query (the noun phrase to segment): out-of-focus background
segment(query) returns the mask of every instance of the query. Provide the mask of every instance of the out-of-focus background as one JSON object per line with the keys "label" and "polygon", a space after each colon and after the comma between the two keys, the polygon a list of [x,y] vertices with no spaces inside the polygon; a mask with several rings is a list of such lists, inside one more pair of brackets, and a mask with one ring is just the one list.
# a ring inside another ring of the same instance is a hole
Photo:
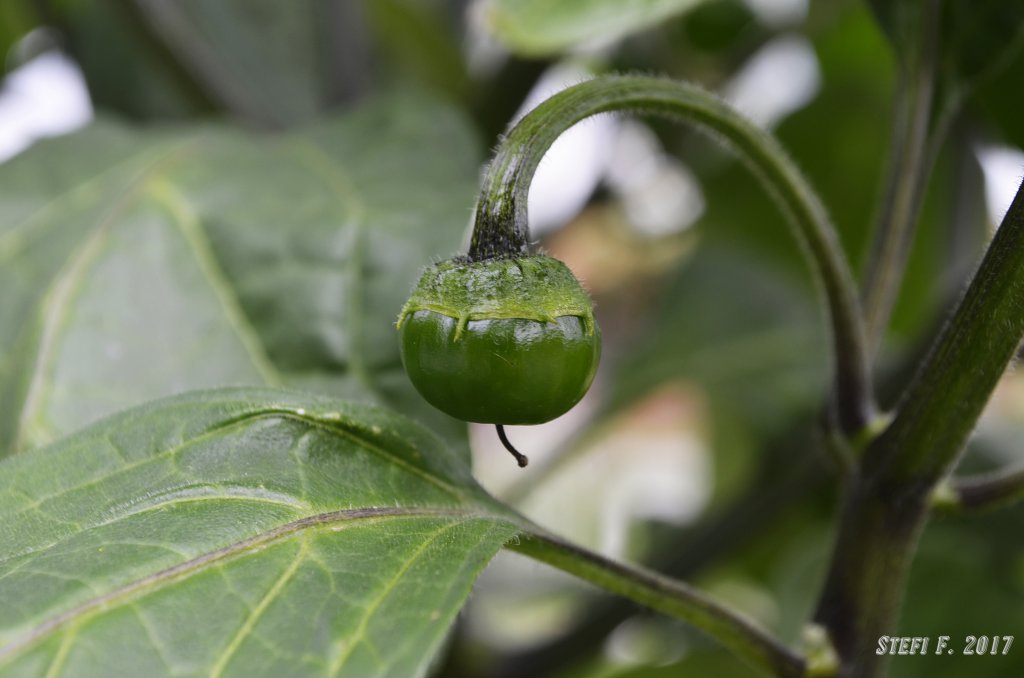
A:
{"label": "out-of-focus background", "polygon": [[[640,71],[693,81],[715,91],[779,138],[825,199],[855,272],[863,268],[884,175],[897,80],[896,56],[867,4],[856,0],[682,0],[545,2],[541,0],[128,0],[117,2],[3,0],[0,6],[0,161],[0,174],[31,182],[37,140],[83,129],[82,138],[56,147],[83,184],[103,170],[111,146],[203,128],[270,139],[331,127],[332,121],[364,116],[340,152],[373,163],[378,143],[393,163],[354,189],[396,224],[417,208],[408,199],[441,159],[399,145],[391,131],[423,125],[416,102],[427,101],[465,157],[458,192],[433,196],[456,236],[443,252],[410,245],[409,260],[421,264],[453,252],[459,234],[467,233],[476,172],[509,124],[558,89],[608,71]],[[561,138],[541,166],[530,195],[530,224],[539,246],[566,261],[593,293],[604,338],[603,364],[591,394],[571,413],[545,426],[510,428],[510,436],[533,462],[519,472],[486,426],[468,432],[477,474],[486,487],[543,524],[611,556],[650,565],[694,582],[794,641],[813,607],[830,545],[837,490],[814,426],[830,376],[825,329],[815,289],[782,217],[743,166],[720,147],[680,125],[608,115],[584,122]],[[483,575],[437,669],[443,676],[744,676],[749,671],[684,626],[606,597],[526,559],[504,554]],[[1024,174],[1024,53],[1018,49],[972,90],[937,157],[905,281],[878,365],[883,404],[891,405],[967,279]],[[909,636],[1017,635],[1024,658],[1024,508],[987,515],[937,518],[928,528],[911,579],[901,628]],[[1024,377],[1006,376],[962,465],[975,471],[1007,463],[1024,455]],[[1007,676],[1012,657],[913,657],[894,661],[895,676]],[[296,374],[289,384],[348,395],[344,379],[312,373],[307,343],[270,340],[270,360]],[[241,282],[241,309],[263,333],[258,282]],[[137,388],[139,400],[195,385],[184,377]],[[104,394],[76,425],[131,402]],[[382,306],[382,317],[395,317],[407,281]],[[300,196],[290,208],[301,221],[318,209]],[[374,123],[374,116],[396,107],[407,123]],[[40,443],[62,431],[56,404],[50,430],[39,429]],[[446,421],[444,434],[464,441],[464,428]],[[126,348],[108,341],[106,357],[115,362]],[[254,224],[245,242],[269,247]],[[387,405],[407,402],[384,387]],[[392,368],[398,349],[379,348]],[[16,190],[4,195],[13,215]]]}

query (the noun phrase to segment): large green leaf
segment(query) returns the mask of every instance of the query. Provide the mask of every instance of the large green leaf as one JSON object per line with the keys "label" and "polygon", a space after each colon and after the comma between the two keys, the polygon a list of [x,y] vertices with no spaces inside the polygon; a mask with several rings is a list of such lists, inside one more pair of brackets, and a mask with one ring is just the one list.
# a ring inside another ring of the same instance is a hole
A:
{"label": "large green leaf", "polygon": [[273,0],[221,0],[213,3],[200,0],[179,0],[171,3],[151,0],[133,0],[142,21],[157,36],[201,87],[228,110],[255,121],[280,125],[310,120],[321,110],[325,93],[319,79],[323,47],[319,29],[330,22],[319,14],[316,3],[304,2],[284,3]]}
{"label": "large green leaf", "polygon": [[531,56],[554,54],[576,46],[598,42],[604,43],[653,26],[669,17],[684,12],[703,0],[563,0],[557,3],[546,0],[484,0],[486,22],[498,39],[515,52]]}
{"label": "large green leaf", "polygon": [[393,322],[422,265],[457,250],[476,188],[476,147],[461,117],[428,100],[405,94],[368,104],[336,120],[285,136],[256,137],[214,128],[146,134],[103,123],[79,134],[40,145],[0,168],[0,453],[39,445],[124,407],[190,389],[227,385],[291,384],[352,398],[385,402],[406,413],[418,414],[445,431],[458,430],[415,395],[401,368]]}
{"label": "large green leaf", "polygon": [[476,576],[500,547],[516,534],[515,518],[477,487],[461,459],[422,427],[383,410],[281,391],[231,389],[181,396],[122,413],[47,448],[5,460],[0,471],[0,676],[306,675],[389,676],[422,676]]}

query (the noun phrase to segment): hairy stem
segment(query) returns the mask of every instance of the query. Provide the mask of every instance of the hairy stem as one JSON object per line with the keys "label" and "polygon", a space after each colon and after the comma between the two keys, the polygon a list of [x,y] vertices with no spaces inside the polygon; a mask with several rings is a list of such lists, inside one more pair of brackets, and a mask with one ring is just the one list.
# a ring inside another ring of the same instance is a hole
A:
{"label": "hairy stem", "polygon": [[915,39],[915,44],[902,68],[896,91],[897,101],[894,114],[891,152],[884,196],[864,282],[863,299],[867,337],[872,349],[877,348],[886,327],[902,281],[933,158],[929,150],[929,137],[934,102],[937,66],[938,8],[935,0],[927,0]]}
{"label": "hairy stem", "polygon": [[519,543],[509,546],[514,550],[546,563],[643,605],[683,620],[714,638],[744,661],[778,676],[793,677],[804,676],[806,667],[804,659],[754,623],[689,586],[648,570],[615,562],[539,530],[523,537]]}
{"label": "hairy stem", "polygon": [[928,514],[934,489],[955,463],[990,396],[1024,336],[1024,189],[1019,191],[958,308],[900,402],[891,425],[867,447],[860,471],[848,494],[826,585],[815,618],[826,627],[843,661],[844,676],[874,676],[882,670],[884,659],[873,652],[879,636],[889,633],[897,620],[909,567]]}
{"label": "hairy stem", "polygon": [[476,260],[521,254],[528,250],[527,203],[530,183],[543,155],[563,132],[585,118],[605,112],[626,111],[662,116],[687,122],[725,142],[748,164],[787,215],[810,262],[810,267],[822,284],[830,315],[836,370],[835,413],[840,430],[850,435],[861,430],[874,414],[868,370],[866,343],[856,287],[832,225],[819,198],[774,138],[763,132],[715,96],[695,86],[646,76],[615,76],[595,79],[569,88],[548,99],[522,119],[507,135],[484,176],[469,257]]}
{"label": "hairy stem", "polygon": [[1024,190],[1019,189],[980,266],[953,317],[944,329],[924,364],[902,399],[893,422],[869,452],[871,456],[865,459],[866,468],[890,480],[918,484],[932,484],[944,475],[956,459],[996,385],[1014,356],[1024,334],[1024,213]]}
{"label": "hairy stem", "polygon": [[[652,546],[652,568],[676,579],[691,579],[768,533],[797,505],[808,500],[828,479],[824,456],[817,448],[820,438],[816,421],[802,423],[761,450],[760,460],[747,485],[731,503],[711,512],[692,527],[660,537]],[[511,678],[528,675],[537,678],[544,678],[562,675],[566,669],[590,654],[621,622],[637,611],[635,605],[620,597],[604,597],[591,601],[572,627],[564,629],[562,635],[541,646],[499,656],[486,673],[494,678]]]}

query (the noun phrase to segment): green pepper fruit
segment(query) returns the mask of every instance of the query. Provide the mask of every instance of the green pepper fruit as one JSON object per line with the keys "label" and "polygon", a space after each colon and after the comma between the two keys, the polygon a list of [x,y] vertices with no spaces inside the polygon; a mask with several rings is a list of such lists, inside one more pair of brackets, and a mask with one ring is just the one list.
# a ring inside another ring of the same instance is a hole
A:
{"label": "green pepper fruit", "polygon": [[560,260],[538,255],[475,261],[459,257],[428,267],[398,317],[403,365],[416,389],[428,402],[449,415],[466,421],[497,424],[539,424],[555,418],[569,410],[583,397],[592,382],[600,356],[600,334],[594,320],[592,302],[570,270]]}

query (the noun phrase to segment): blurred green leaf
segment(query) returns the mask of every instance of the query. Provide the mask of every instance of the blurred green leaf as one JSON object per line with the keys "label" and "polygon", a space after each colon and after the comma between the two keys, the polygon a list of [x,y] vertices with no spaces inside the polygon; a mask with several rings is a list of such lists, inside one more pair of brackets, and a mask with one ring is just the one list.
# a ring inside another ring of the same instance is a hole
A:
{"label": "blurred green leaf", "polygon": [[[816,52],[822,76],[820,92],[807,106],[783,120],[776,133],[824,200],[855,272],[862,267],[868,248],[890,135],[891,95],[895,86],[892,60],[868,10],[855,4],[833,12],[821,7],[809,35]],[[980,196],[964,194],[977,188],[970,182],[963,182],[961,167],[969,169],[956,148],[940,156],[925,203],[891,328],[892,336],[902,344],[920,340],[920,331],[930,328],[964,272],[947,269],[952,249],[972,261],[979,253],[977,243],[949,245],[951,221],[957,219],[958,202]],[[811,290],[812,284],[795,242],[785,234],[785,219],[741,164],[702,161],[701,146],[686,156],[706,165],[699,176],[707,201],[707,211],[696,226],[707,241],[748,251],[758,261]],[[983,218],[970,223],[980,232],[985,226]]]}
{"label": "blurred green leaf", "polygon": [[478,573],[516,530],[511,517],[476,485],[461,458],[424,429],[386,411],[261,388],[192,394],[131,410],[43,450],[4,461],[0,473],[0,675],[140,676],[167,675],[423,676]]}
{"label": "blurred green leaf", "polygon": [[1021,113],[1022,108],[1020,90],[1020,83],[1024,81],[1024,49],[1016,51],[1011,61],[991,78],[985,80],[980,86],[976,96],[980,110],[1004,140],[1020,148],[1024,148],[1024,117]]}
{"label": "blurred green leaf", "polygon": [[614,371],[610,385],[611,399],[605,406],[606,416],[640,399],[665,383],[681,380],[695,384],[708,401],[714,456],[711,466],[715,475],[713,501],[730,498],[736,489],[745,486],[757,466],[751,455],[762,451],[764,441],[782,433],[796,421],[819,407],[831,369],[824,321],[810,296],[757,259],[720,245],[698,247],[690,259],[668,283],[652,313],[647,329]]}
{"label": "blurred green leaf", "polygon": [[[940,74],[951,93],[971,87],[977,79],[985,77],[1001,64],[1013,51],[1019,48],[1024,37],[1024,8],[1018,0],[936,0],[940,11],[939,30]],[[916,37],[933,3],[916,0],[869,0],[870,5],[897,53],[906,58],[917,43]]]}
{"label": "blurred green leaf", "polygon": [[950,77],[955,77],[965,82],[971,82],[990,73],[994,69],[1000,67],[1008,56],[1020,48],[1024,33],[1024,5],[1015,0],[946,0],[942,22],[943,66]]}
{"label": "blurred green leaf", "polygon": [[213,3],[202,0],[180,0],[173,2],[158,0],[133,0],[141,19],[174,56],[211,99],[220,103],[224,108],[252,121],[278,125],[309,121],[322,109],[324,94],[320,79],[321,20],[316,2],[279,2],[275,0],[223,0]]}
{"label": "blurred green leaf", "polygon": [[389,59],[396,70],[423,83],[455,100],[464,100],[470,96],[470,80],[463,57],[459,38],[445,22],[438,8],[422,0],[373,0],[364,4],[368,23],[372,27],[378,50]]}
{"label": "blurred green leaf", "polygon": [[[1019,673],[1022,665],[1018,645],[1012,645],[1009,653],[963,655],[966,636],[1016,635],[1015,644],[1021,641],[1020,631],[1024,628],[1024,561],[1019,536],[1024,528],[1024,505],[1009,510],[964,517],[942,517],[934,519],[924,535],[912,570],[899,628],[894,634],[931,637],[930,651],[926,656],[893,657],[890,667],[892,674],[905,678],[957,678],[968,675],[984,678],[1001,678]],[[951,654],[935,656],[934,651],[939,635],[948,635]]]}
{"label": "blurred green leaf", "polygon": [[[809,34],[821,74],[821,89],[807,105],[782,121],[775,133],[823,199],[855,272],[866,246],[889,134],[887,121],[893,84],[892,61],[868,11],[854,3],[834,12],[812,4],[822,16],[812,21],[813,30]],[[705,214],[696,225],[704,239],[746,250],[765,264],[776,268],[789,278],[812,285],[798,247],[786,231],[785,218],[745,167],[703,142],[699,147],[685,149],[683,156],[699,170],[707,205]]]}
{"label": "blurred green leaf", "polygon": [[868,0],[868,4],[882,29],[893,47],[899,50],[903,44],[913,33],[921,20],[922,14],[928,2],[921,2],[917,0]]}
{"label": "blurred green leaf", "polygon": [[328,102],[330,73],[325,41],[336,27],[324,3],[306,2],[279,3],[272,0],[226,0],[222,2],[129,0],[119,3],[97,3],[69,0],[49,7],[49,18],[57,23],[66,37],[68,46],[80,65],[97,106],[141,118],[180,118],[221,110],[257,126],[281,128],[310,121],[324,111]]}
{"label": "blurred green leaf", "polygon": [[719,246],[699,248],[663,290],[661,303],[652,314],[651,327],[616,370],[613,390],[622,401],[629,402],[665,382],[680,379],[692,380],[704,388],[715,404],[727,407],[762,433],[777,432],[795,415],[820,402],[830,369],[824,322],[810,297],[753,258]]}
{"label": "blurred green leaf", "polygon": [[683,660],[662,666],[639,667],[613,672],[609,671],[608,675],[617,678],[705,678],[715,676],[727,676],[731,678],[752,678],[762,674],[738,660],[727,652],[712,648],[703,647],[687,653]]}
{"label": "blurred green leaf", "polygon": [[[693,48],[724,63],[728,63],[731,51],[759,30],[759,25],[751,10],[751,6],[740,0],[718,0],[714,2],[703,2],[696,5],[695,9],[674,25],[679,34],[675,42],[685,41]],[[673,28],[669,23],[668,30]]]}
{"label": "blurred green leaf", "polygon": [[95,108],[136,119],[181,119],[216,110],[215,106],[180,66],[165,46],[140,24],[131,2],[111,3],[86,2],[82,0],[54,0],[46,3],[45,24],[54,30],[53,36],[62,49],[66,49],[81,70]]}
{"label": "blurred green leaf", "polygon": [[7,63],[10,51],[17,41],[23,37],[38,24],[37,18],[31,4],[24,0],[6,0],[0,4],[0,77],[7,71]]}
{"label": "blurred green leaf", "polygon": [[401,368],[393,322],[423,264],[457,250],[476,188],[477,150],[463,119],[449,109],[414,95],[397,95],[369,103],[346,116],[282,137],[255,137],[214,127],[144,134],[103,122],[70,137],[43,143],[0,168],[0,356],[0,450],[7,452],[44,443],[116,410],[163,395],[210,386],[279,383],[380,402],[424,418],[455,439],[464,438],[464,427],[431,409],[415,393]]}
{"label": "blurred green leaf", "polygon": [[663,20],[692,8],[703,0],[564,0],[560,2],[545,0],[482,0],[487,24],[501,42],[518,54],[529,56],[540,56],[554,54],[576,47],[608,43],[630,34],[656,25]]}

